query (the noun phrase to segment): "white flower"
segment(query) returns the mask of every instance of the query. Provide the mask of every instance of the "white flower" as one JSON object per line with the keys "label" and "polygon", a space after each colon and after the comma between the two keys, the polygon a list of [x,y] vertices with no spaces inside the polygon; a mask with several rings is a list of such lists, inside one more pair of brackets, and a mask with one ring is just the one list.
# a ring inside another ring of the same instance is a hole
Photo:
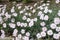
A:
{"label": "white flower", "polygon": [[11,22],[15,22],[15,19],[13,18],[12,17]]}
{"label": "white flower", "polygon": [[28,36],[29,38],[30,34],[29,32],[28,32],[26,32],[26,36]]}
{"label": "white flower", "polygon": [[5,29],[7,25],[5,24],[7,23],[3,23],[3,26]]}
{"label": "white flower", "polygon": [[27,23],[24,23],[24,27],[28,26],[27,25]]}
{"label": "white flower", "polygon": [[39,33],[37,33],[36,36],[38,39],[41,38],[41,34]]}
{"label": "white flower", "polygon": [[1,30],[1,33],[4,34],[5,34],[4,30]]}
{"label": "white flower", "polygon": [[51,29],[55,29],[57,26],[57,25],[53,23],[51,24],[50,25]]}
{"label": "white flower", "polygon": [[16,29],[15,28],[13,33],[17,33],[19,31]]}
{"label": "white flower", "polygon": [[56,27],[56,31],[59,32],[60,31],[60,27]]}
{"label": "white flower", "polygon": [[48,9],[46,8],[45,7],[44,13],[48,13]]}
{"label": "white flower", "polygon": [[53,37],[55,39],[59,39],[59,34],[54,34]]}
{"label": "white flower", "polygon": [[50,2],[50,0],[46,1],[49,2]]}
{"label": "white flower", "polygon": [[47,31],[47,27],[43,27],[42,30],[43,31]]}
{"label": "white flower", "polygon": [[41,26],[45,26],[46,25],[45,22],[41,22],[40,24]]}
{"label": "white flower", "polygon": [[24,11],[23,10],[18,13],[22,14]]}
{"label": "white flower", "polygon": [[59,24],[60,22],[60,20],[57,16],[55,19],[54,17],[54,22],[55,24]]}
{"label": "white flower", "polygon": [[31,9],[33,9],[32,5],[30,8]]}
{"label": "white flower", "polygon": [[41,14],[40,19],[43,20],[44,20],[44,14]]}
{"label": "white flower", "polygon": [[9,25],[11,28],[15,28],[17,26],[13,23],[9,23]]}
{"label": "white flower", "polygon": [[1,34],[1,38],[4,38],[5,36],[5,34]]}
{"label": "white flower", "polygon": [[39,11],[38,14],[38,16],[41,16],[42,15],[42,11]]}
{"label": "white flower", "polygon": [[60,12],[58,12],[58,16],[60,16]]}
{"label": "white flower", "polygon": [[17,38],[16,36],[15,40],[19,40],[18,36]]}
{"label": "white flower", "polygon": [[21,33],[24,34],[25,32],[25,30],[23,29],[21,29]]}
{"label": "white flower", "polygon": [[4,21],[3,20],[1,16],[0,18],[0,22]]}
{"label": "white flower", "polygon": [[60,32],[58,32],[58,33],[60,37]]}
{"label": "white flower", "polygon": [[59,3],[60,1],[60,0],[57,0],[54,2]]}
{"label": "white flower", "polygon": [[47,16],[46,14],[44,17],[44,20],[48,20],[49,18],[48,14]]}
{"label": "white flower", "polygon": [[15,17],[17,17],[18,14],[16,13],[11,14]]}
{"label": "white flower", "polygon": [[43,37],[47,36],[46,35],[46,34],[43,30],[41,33],[42,38]]}
{"label": "white flower", "polygon": [[22,24],[19,26],[23,27],[24,25],[24,23],[20,23]]}
{"label": "white flower", "polygon": [[58,13],[60,13],[60,10],[58,10]]}
{"label": "white flower", "polygon": [[34,22],[32,21],[29,22],[29,27],[32,27],[34,24]]}
{"label": "white flower", "polygon": [[5,14],[6,18],[11,18],[11,17],[10,13],[9,15],[7,11]]}
{"label": "white flower", "polygon": [[31,19],[29,18],[27,18],[27,22],[30,22]]}
{"label": "white flower", "polygon": [[49,6],[51,4],[48,3],[45,5]]}
{"label": "white flower", "polygon": [[35,3],[34,6],[35,8],[37,5],[37,3]]}
{"label": "white flower", "polygon": [[27,14],[30,16],[31,16],[31,13]]}
{"label": "white flower", "polygon": [[14,7],[14,5],[11,10],[11,13],[15,12]]}
{"label": "white flower", "polygon": [[23,40],[29,40],[29,37],[25,36],[24,35]]}
{"label": "white flower", "polygon": [[18,34],[18,38],[21,39],[22,37],[22,35],[20,34]]}
{"label": "white flower", "polygon": [[37,22],[37,18],[34,18],[33,21]]}
{"label": "white flower", "polygon": [[22,7],[23,6],[18,6],[18,9],[21,9]]}
{"label": "white flower", "polygon": [[32,37],[30,40],[34,40]]}
{"label": "white flower", "polygon": [[13,36],[17,36],[17,34],[18,30],[16,29],[14,29],[13,34]]}
{"label": "white flower", "polygon": [[27,6],[24,7],[26,8],[24,9],[29,10],[29,7]]}
{"label": "white flower", "polygon": [[48,10],[49,13],[52,13],[52,10]]}
{"label": "white flower", "polygon": [[25,20],[28,18],[25,16],[23,16],[22,19]]}
{"label": "white flower", "polygon": [[48,30],[47,33],[49,35],[53,35],[53,31],[52,30]]}
{"label": "white flower", "polygon": [[25,13],[25,15],[28,15],[28,13]]}
{"label": "white flower", "polygon": [[35,13],[37,11],[34,9],[33,8],[32,13]]}
{"label": "white flower", "polygon": [[18,27],[19,26],[22,24],[19,22],[16,23]]}
{"label": "white flower", "polygon": [[43,2],[42,6],[46,6],[45,2],[44,4]]}
{"label": "white flower", "polygon": [[43,6],[39,6],[37,9],[43,10],[44,9]]}
{"label": "white flower", "polygon": [[5,12],[3,11],[0,16],[4,16]]}

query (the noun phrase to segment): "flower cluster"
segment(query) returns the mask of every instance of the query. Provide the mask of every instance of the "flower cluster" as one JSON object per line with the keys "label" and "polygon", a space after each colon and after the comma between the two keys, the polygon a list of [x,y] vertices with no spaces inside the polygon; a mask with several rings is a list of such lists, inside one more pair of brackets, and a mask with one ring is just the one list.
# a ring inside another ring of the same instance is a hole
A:
{"label": "flower cluster", "polygon": [[[51,5],[49,3],[44,3],[41,5],[39,3],[35,3],[33,6],[28,5],[28,6],[24,6],[22,4],[16,4],[16,5],[13,5],[13,7],[10,9],[10,11],[7,11],[6,7],[7,8],[7,5],[2,5],[3,7],[0,8],[0,31],[1,31],[1,36],[0,37],[3,38],[6,36],[5,34],[7,33],[7,36],[8,34],[11,33],[13,37],[16,37],[16,40],[33,40],[33,38],[41,39],[40,38],[47,38],[47,37],[50,37],[54,39],[59,39],[60,36],[60,26],[59,25],[60,25],[60,10],[59,9],[57,13],[54,13],[55,12],[55,10],[49,9],[49,5]],[[55,2],[58,3],[59,0]],[[49,1],[48,1],[49,2]],[[11,30],[11,31],[10,31]],[[52,36],[52,37],[51,36]]]}

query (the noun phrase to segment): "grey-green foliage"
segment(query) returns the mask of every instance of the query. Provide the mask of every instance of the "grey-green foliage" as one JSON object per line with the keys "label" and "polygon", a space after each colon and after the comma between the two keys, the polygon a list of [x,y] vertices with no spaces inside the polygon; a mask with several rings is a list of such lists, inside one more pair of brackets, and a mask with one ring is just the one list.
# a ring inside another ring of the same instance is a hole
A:
{"label": "grey-green foliage", "polygon": [[32,1],[31,0],[23,0],[23,3],[27,3]]}

